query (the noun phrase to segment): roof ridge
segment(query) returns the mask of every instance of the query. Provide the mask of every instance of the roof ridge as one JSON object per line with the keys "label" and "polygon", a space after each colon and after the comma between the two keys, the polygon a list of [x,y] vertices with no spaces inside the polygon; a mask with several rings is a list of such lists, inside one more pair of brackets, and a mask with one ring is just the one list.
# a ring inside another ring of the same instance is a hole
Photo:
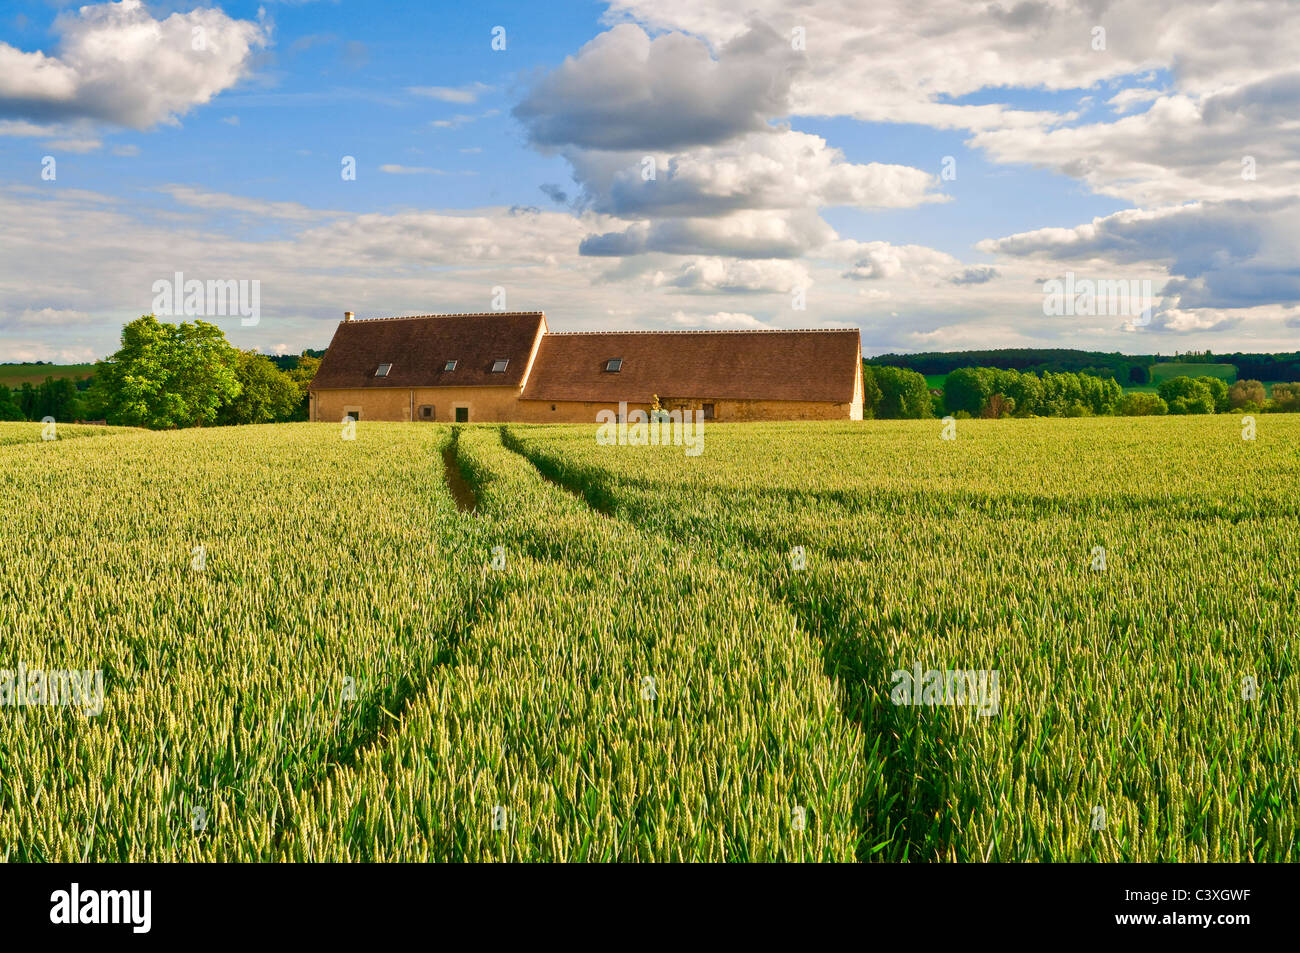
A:
{"label": "roof ridge", "polygon": [[345,324],[353,324],[365,322],[394,321],[436,318],[467,317],[492,317],[539,316],[544,315],[544,311],[523,311],[507,312],[496,311],[492,312],[474,312],[408,315],[367,318],[355,318],[339,322]]}
{"label": "roof ridge", "polygon": [[548,331],[547,336],[570,336],[624,334],[663,335],[674,334],[758,334],[781,333],[860,333],[860,329],[852,328],[766,328],[760,329],[643,329],[600,331]]}

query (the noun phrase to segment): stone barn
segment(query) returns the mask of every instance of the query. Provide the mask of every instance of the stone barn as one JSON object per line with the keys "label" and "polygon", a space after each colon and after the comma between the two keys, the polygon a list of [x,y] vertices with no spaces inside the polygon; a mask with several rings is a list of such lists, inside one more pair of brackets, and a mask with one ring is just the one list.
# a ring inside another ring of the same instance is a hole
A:
{"label": "stone barn", "polygon": [[497,312],[356,320],[349,312],[339,325],[310,388],[310,419],[336,422],[348,414],[359,420],[416,421],[594,423],[600,410],[650,410],[656,398],[664,409],[691,409],[714,421],[861,419],[863,398],[860,340],[857,330],[615,331],[549,333],[543,312],[503,313]]}

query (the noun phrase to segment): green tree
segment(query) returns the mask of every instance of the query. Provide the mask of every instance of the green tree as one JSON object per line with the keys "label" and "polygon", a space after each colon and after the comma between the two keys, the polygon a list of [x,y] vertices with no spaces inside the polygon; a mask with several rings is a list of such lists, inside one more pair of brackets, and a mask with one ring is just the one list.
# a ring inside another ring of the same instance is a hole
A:
{"label": "green tree", "polygon": [[1229,386],[1223,379],[1209,376],[1203,376],[1196,379],[1204,384],[1210,392],[1214,402],[1214,413],[1224,413],[1230,408]]}
{"label": "green tree", "polygon": [[68,378],[56,378],[48,375],[36,391],[36,407],[33,419],[42,419],[49,416],[60,422],[74,421],[82,416],[82,405],[75,382]]}
{"label": "green tree", "polygon": [[951,415],[963,410],[973,415],[980,413],[992,394],[992,381],[984,368],[971,367],[954,370],[947,377],[944,384],[944,401],[947,410]]}
{"label": "green tree", "polygon": [[1213,391],[1202,381],[1183,375],[1163,380],[1158,387],[1159,396],[1166,401],[1170,414],[1209,414],[1215,412],[1215,399]]}
{"label": "green tree", "polygon": [[873,417],[885,419],[919,419],[932,416],[933,404],[927,383],[923,375],[911,370],[880,365],[871,365],[870,370],[881,396],[873,408]]}
{"label": "green tree", "polygon": [[1136,392],[1124,396],[1118,407],[1118,411],[1121,415],[1130,416],[1164,415],[1169,412],[1168,404],[1157,394]]}
{"label": "green tree", "polygon": [[1007,384],[1005,395],[1014,402],[1016,416],[1027,416],[1039,413],[1042,401],[1043,390],[1041,380],[1035,372],[1018,373],[1014,372],[1016,377]]}
{"label": "green tree", "polygon": [[1040,413],[1045,416],[1079,417],[1088,415],[1090,409],[1084,400],[1084,392],[1079,375],[1071,372],[1057,373],[1045,372],[1042,379],[1043,399]]}
{"label": "green tree", "polygon": [[7,386],[0,384],[0,421],[21,421],[26,419],[13,394]]}
{"label": "green tree", "polygon": [[[319,357],[312,356],[308,351],[304,351],[298,358],[296,364],[288,373],[298,388],[299,394],[299,403],[293,419],[300,420],[309,420],[309,386],[319,368],[321,362]],[[864,408],[875,406],[868,390],[865,395]],[[864,372],[864,387],[867,383],[867,376]],[[878,389],[876,393],[878,400]]]}
{"label": "green tree", "polygon": [[227,341],[219,328],[203,321],[173,325],[158,322],[153,315],[145,315],[123,327],[120,350],[96,366],[92,403],[102,410],[109,423],[159,429],[214,424],[221,407],[235,399],[241,391],[237,375],[238,353]]}
{"label": "green tree", "polygon": [[254,424],[287,421],[293,419],[298,409],[300,394],[298,386],[290,376],[282,371],[268,358],[253,351],[237,351],[235,375],[239,385],[239,393],[219,409],[216,420],[217,424]]}
{"label": "green tree", "polygon": [[23,419],[30,420],[38,420],[37,410],[38,406],[38,394],[36,388],[29,382],[25,380],[15,395],[15,400],[23,415]]}

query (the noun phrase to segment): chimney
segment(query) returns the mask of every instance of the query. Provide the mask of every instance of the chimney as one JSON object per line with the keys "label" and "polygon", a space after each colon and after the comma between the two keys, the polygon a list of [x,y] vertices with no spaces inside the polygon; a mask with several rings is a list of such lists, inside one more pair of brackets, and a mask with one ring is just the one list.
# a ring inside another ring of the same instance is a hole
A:
{"label": "chimney", "polygon": [[344,322],[350,322],[354,320],[354,313],[351,311],[344,311]]}

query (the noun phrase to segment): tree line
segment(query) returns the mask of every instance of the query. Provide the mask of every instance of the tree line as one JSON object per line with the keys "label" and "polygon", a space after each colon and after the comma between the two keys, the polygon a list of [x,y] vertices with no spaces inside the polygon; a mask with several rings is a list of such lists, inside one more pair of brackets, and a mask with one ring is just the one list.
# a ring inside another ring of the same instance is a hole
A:
{"label": "tree line", "polygon": [[[908,368],[925,375],[944,375],[959,369],[973,367],[992,367],[1039,373],[1081,373],[1099,377],[1112,377],[1122,385],[1143,385],[1149,383],[1149,370],[1152,364],[1190,360],[1189,355],[1130,355],[1117,352],[1099,352],[1060,348],[1015,348],[908,354],[887,354],[869,359],[870,365]],[[1207,352],[1196,356],[1197,361],[1235,364],[1238,378],[1275,382],[1300,382],[1300,352],[1266,353],[1238,352],[1214,355]]]}
{"label": "tree line", "polygon": [[48,416],[58,421],[73,421],[82,417],[83,399],[77,382],[71,379],[48,376],[39,385],[25,382],[19,387],[11,389],[6,385],[0,384],[0,421],[41,420]]}
{"label": "tree line", "polygon": [[1130,416],[1225,413],[1231,410],[1245,412],[1300,412],[1300,383],[1276,383],[1271,398],[1259,380],[1243,380],[1230,385],[1216,377],[1175,376],[1160,383],[1155,393],[1125,393],[1115,379],[1074,372],[1042,373],[985,367],[960,367],[947,375],[941,397],[931,392],[923,375],[910,369],[864,363],[864,416],[877,419],[920,418],[946,415],[987,418],[1040,416],[1069,417],[1117,415]]}

